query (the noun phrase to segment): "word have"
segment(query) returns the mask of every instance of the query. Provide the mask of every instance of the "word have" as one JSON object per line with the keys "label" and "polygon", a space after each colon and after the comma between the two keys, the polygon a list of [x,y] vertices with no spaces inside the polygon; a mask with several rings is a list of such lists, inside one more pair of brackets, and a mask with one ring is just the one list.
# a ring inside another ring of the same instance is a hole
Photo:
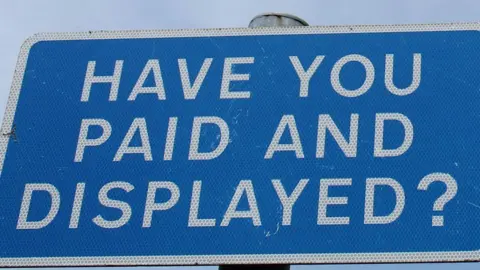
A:
{"label": "word have", "polygon": [[[360,54],[350,54],[339,59],[332,67],[330,73],[330,82],[333,90],[341,96],[351,98],[363,95],[371,88],[375,79],[375,68],[371,60]],[[128,97],[128,101],[135,101],[138,95],[149,94],[155,94],[159,100],[166,100],[167,97],[159,59],[150,59],[146,63]],[[251,91],[239,90],[231,91],[230,86],[231,82],[238,81],[247,81],[251,78],[249,73],[240,74],[234,73],[235,65],[251,65],[255,63],[255,57],[233,57],[224,59],[219,99],[247,99],[251,97]],[[96,61],[89,61],[87,67],[81,98],[81,102],[88,102],[93,83],[107,83],[111,84],[108,101],[116,101],[121,81],[124,60],[116,60],[113,75],[95,75]],[[397,87],[394,83],[394,54],[385,55],[385,76],[384,80],[386,89],[394,95],[403,96],[411,94],[420,86],[422,55],[417,53],[413,55],[412,79],[411,84],[404,88]],[[182,87],[185,100],[195,100],[212,64],[214,58],[205,58],[201,67],[191,82],[190,70],[187,63],[187,59],[177,59],[178,63],[178,72]],[[313,62],[306,69],[297,56],[290,56],[289,60],[300,81],[299,97],[308,97],[311,78],[319,68],[326,56],[320,55],[315,57]],[[341,82],[341,73],[344,66],[353,62],[361,63],[365,71],[365,79],[361,86],[355,89],[346,89]],[[154,86],[144,86],[148,76],[153,73]]]}

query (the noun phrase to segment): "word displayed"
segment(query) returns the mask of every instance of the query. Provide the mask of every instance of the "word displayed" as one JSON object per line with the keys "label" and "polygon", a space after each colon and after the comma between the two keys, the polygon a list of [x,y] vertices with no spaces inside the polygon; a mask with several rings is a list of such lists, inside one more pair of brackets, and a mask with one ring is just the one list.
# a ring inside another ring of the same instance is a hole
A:
{"label": "word displayed", "polygon": [[[111,198],[108,193],[116,188],[126,193],[134,192],[135,186],[128,182],[118,181],[105,184],[98,192],[98,201],[103,207],[118,209],[123,214],[116,220],[106,220],[102,215],[98,215],[92,219],[93,223],[100,227],[108,229],[120,228],[128,223],[134,211],[143,210],[143,228],[148,228],[152,226],[152,221],[155,212],[167,211],[173,208],[178,203],[181,193],[179,186],[171,181],[159,181],[149,182],[145,198],[144,209],[138,209],[138,204],[133,207],[126,201]],[[217,218],[199,218],[199,212],[201,207],[202,181],[193,181],[188,218],[186,222],[188,227],[213,227],[218,226],[227,227],[233,219],[250,219],[254,227],[262,225],[261,211],[257,203],[257,197],[252,180],[240,180],[220,222]],[[405,190],[399,182],[391,178],[367,178],[365,187],[364,224],[390,224],[399,218],[405,208]],[[17,225],[17,229],[40,229],[50,224],[56,218],[61,206],[61,198],[59,190],[52,184],[45,183],[26,184]],[[352,178],[338,178],[334,179],[320,179],[317,207],[317,225],[350,225],[350,216],[332,216],[328,214],[329,206],[348,205],[348,197],[329,195],[329,189],[347,188],[352,185]],[[309,183],[311,179],[300,179],[292,191],[286,191],[280,179],[272,179],[271,183],[282,206],[282,226],[292,226],[293,209],[300,196]],[[447,184],[447,191],[434,203],[438,211],[457,194],[457,182],[451,175],[443,173],[433,173],[423,177],[418,186],[418,190],[426,190],[431,183],[438,181]],[[394,193],[395,204],[390,213],[382,215],[374,215],[376,187],[388,188]],[[34,221],[28,219],[33,193],[47,192],[50,196],[49,209],[43,219]],[[69,224],[69,229],[77,229],[79,225],[86,186],[86,183],[77,183]],[[164,189],[170,193],[168,200],[159,202],[156,198],[157,191]],[[443,216],[433,216],[432,226],[444,226]],[[239,209],[239,204],[242,198],[246,198],[248,209]]]}

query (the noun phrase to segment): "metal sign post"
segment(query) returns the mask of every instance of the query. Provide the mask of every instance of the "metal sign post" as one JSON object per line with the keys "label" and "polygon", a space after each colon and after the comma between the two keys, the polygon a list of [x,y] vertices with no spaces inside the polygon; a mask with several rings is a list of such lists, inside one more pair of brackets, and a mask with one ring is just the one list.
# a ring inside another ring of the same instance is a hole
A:
{"label": "metal sign post", "polygon": [[280,268],[293,264],[434,262],[480,261],[479,209],[480,131],[480,26],[476,24],[437,24],[431,25],[305,27],[267,27],[232,29],[50,33],[36,35],[25,42],[20,54],[0,136],[0,267],[163,265],[275,265]]}
{"label": "metal sign post", "polygon": [[257,16],[252,19],[249,24],[249,28],[268,27],[291,27],[308,26],[308,23],[304,20],[296,16],[290,14],[278,13],[265,13]]}

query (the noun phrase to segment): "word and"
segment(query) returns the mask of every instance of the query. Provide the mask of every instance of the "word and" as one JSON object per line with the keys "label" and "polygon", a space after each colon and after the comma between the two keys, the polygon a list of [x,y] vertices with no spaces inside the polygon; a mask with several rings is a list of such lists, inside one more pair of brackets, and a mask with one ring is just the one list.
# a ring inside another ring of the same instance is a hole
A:
{"label": "word and", "polygon": [[[376,113],[375,118],[374,142],[373,157],[390,157],[399,156],[406,152],[413,142],[413,126],[411,122],[405,115],[397,113]],[[188,160],[210,160],[219,157],[225,150],[230,142],[230,130],[226,121],[219,117],[194,117],[191,129],[191,138],[189,144]],[[359,114],[350,115],[350,127],[348,136],[344,136],[330,115],[324,114],[318,116],[317,129],[316,134],[308,134],[308,136],[317,135],[316,158],[324,158],[328,132],[332,136],[346,157],[353,158],[357,155],[358,142]],[[147,122],[146,118],[135,118],[132,122],[122,141],[118,146],[113,161],[118,163],[126,155],[142,155],[145,161],[154,161],[150,140],[155,140],[148,132]],[[271,159],[275,153],[289,151],[294,152],[297,160],[305,157],[301,140],[294,115],[284,115],[281,119],[265,154],[264,159]],[[79,162],[83,161],[86,149],[98,147],[107,142],[112,133],[112,127],[109,121],[99,118],[95,119],[83,119],[81,124],[74,161]],[[395,121],[402,125],[404,130],[403,143],[394,149],[385,149],[383,143],[385,135],[384,124],[388,121]],[[172,160],[176,143],[176,133],[179,120],[178,117],[170,117],[168,122],[163,153],[163,160]],[[205,125],[215,125],[218,129],[218,144],[207,152],[200,152],[199,148],[202,130]],[[101,136],[94,138],[88,138],[89,130],[96,127],[100,127],[102,131]],[[141,141],[140,145],[131,146],[131,141],[137,133]],[[292,143],[281,143],[280,140],[285,133],[290,139]]]}

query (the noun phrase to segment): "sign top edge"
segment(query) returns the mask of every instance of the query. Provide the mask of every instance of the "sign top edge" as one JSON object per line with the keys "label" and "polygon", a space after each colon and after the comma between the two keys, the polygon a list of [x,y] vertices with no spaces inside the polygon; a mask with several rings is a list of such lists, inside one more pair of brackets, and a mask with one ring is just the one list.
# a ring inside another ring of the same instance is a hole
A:
{"label": "sign top edge", "polygon": [[370,33],[420,32],[443,31],[480,31],[480,22],[468,22],[466,23],[415,24],[374,25],[344,25],[322,26],[302,26],[270,28],[271,27],[247,28],[212,28],[190,29],[134,30],[99,30],[79,32],[43,32],[35,34],[26,39],[21,48],[22,52],[28,51],[35,43],[42,41],[69,40],[126,39],[156,38],[195,37],[243,36],[277,35],[327,34]]}

